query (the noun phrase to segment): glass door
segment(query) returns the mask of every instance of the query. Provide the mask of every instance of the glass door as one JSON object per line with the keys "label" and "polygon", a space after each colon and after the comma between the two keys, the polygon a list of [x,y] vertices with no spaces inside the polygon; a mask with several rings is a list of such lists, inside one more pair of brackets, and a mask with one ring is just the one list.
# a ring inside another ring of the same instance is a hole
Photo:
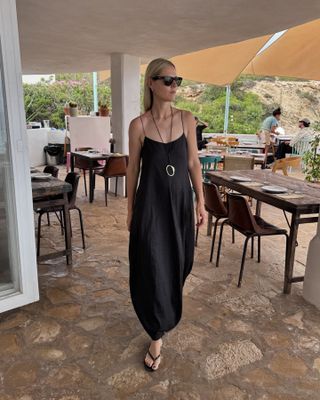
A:
{"label": "glass door", "polygon": [[16,229],[16,212],[13,201],[15,194],[13,184],[13,174],[11,158],[11,152],[9,144],[8,117],[7,119],[4,85],[3,68],[1,45],[0,47],[0,57],[1,61],[0,68],[0,185],[1,189],[0,194],[0,298],[14,292],[19,290],[19,264],[17,244],[17,239],[15,233]]}
{"label": "glass door", "polygon": [[21,75],[21,69],[16,8],[13,0],[1,0],[0,5],[0,313],[35,301],[39,299],[34,233],[32,198],[26,131]]}

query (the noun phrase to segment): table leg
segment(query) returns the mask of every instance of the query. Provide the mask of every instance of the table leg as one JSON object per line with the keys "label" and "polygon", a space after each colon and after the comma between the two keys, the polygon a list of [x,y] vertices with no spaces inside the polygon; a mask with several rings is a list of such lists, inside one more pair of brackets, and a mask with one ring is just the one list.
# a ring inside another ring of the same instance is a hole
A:
{"label": "table leg", "polygon": [[66,192],[64,195],[64,200],[65,202],[63,208],[64,225],[65,241],[66,256],[67,262],[68,265],[72,264],[72,254],[71,233],[71,224],[69,211],[68,202],[68,196]]}
{"label": "table leg", "polygon": [[89,202],[92,203],[94,198],[94,180],[93,173],[94,173],[92,164],[92,160],[90,160],[89,173]]}
{"label": "table leg", "polygon": [[261,201],[257,200],[256,205],[256,215],[259,216],[261,215]]}
{"label": "table leg", "polygon": [[285,273],[284,280],[284,286],[283,290],[284,294],[290,294],[291,290],[293,271],[294,267],[295,253],[296,244],[299,222],[298,224],[299,213],[293,213],[291,220],[290,232],[288,241],[288,245],[286,251]]}
{"label": "table leg", "polygon": [[74,172],[74,155],[70,154],[70,166],[71,172]]}

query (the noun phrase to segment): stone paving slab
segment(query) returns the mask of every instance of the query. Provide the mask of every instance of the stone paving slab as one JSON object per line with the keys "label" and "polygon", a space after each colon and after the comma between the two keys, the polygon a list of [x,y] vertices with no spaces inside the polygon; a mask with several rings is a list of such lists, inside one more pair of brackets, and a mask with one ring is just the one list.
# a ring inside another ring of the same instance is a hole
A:
{"label": "stone paving slab", "polygon": [[[301,283],[294,285],[291,296],[282,295],[284,263],[284,243],[270,238],[262,239],[262,263],[258,264],[248,257],[241,290],[236,286],[240,265],[242,237],[236,234],[236,243],[232,246],[230,231],[226,229],[220,268],[209,263],[210,241],[204,228],[200,234],[193,271],[187,280],[185,288],[183,317],[178,327],[164,336],[163,358],[159,372],[151,374],[144,370],[142,362],[149,341],[135,315],[130,300],[128,284],[128,233],[125,228],[126,214],[126,199],[109,195],[108,208],[104,206],[102,183],[97,180],[96,200],[90,205],[83,194],[82,179],[78,203],[84,214],[87,249],[82,251],[78,218],[73,216],[73,234],[74,260],[72,268],[67,267],[64,258],[39,264],[40,301],[0,315],[0,400],[115,400],[119,399],[146,400],[315,400],[320,398],[320,311],[303,300]],[[308,243],[315,232],[315,224],[301,227],[298,239],[296,274],[303,273]],[[42,252],[64,246],[58,223],[52,218],[52,226],[43,228]],[[286,223],[280,211],[268,206],[262,206],[263,217],[286,228]]]}

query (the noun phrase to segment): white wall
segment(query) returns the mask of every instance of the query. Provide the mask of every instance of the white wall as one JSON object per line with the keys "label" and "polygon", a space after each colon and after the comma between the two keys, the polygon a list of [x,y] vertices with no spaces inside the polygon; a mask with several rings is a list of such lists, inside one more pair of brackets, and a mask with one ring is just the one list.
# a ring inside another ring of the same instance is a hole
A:
{"label": "white wall", "polygon": [[48,135],[49,129],[45,128],[40,128],[38,129],[27,129],[28,144],[29,154],[29,158],[30,166],[34,167],[41,166],[45,164],[45,155],[43,149],[48,143]]}

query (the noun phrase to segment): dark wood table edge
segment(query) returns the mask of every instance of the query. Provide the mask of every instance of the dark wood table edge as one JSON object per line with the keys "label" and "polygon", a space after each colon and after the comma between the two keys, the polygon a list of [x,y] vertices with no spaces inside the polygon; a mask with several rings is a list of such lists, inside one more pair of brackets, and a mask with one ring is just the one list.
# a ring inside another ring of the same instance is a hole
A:
{"label": "dark wood table edge", "polygon": [[[37,257],[37,262],[40,263],[49,260],[58,258],[62,256],[66,256],[67,264],[68,265],[72,264],[72,254],[71,231],[71,223],[70,219],[69,208],[68,194],[72,189],[72,185],[66,182],[62,181],[65,184],[60,187],[64,188],[64,191],[59,193],[51,193],[52,196],[58,195],[62,195],[62,199],[46,200],[40,201],[47,193],[39,193],[39,195],[34,197],[33,194],[33,202],[37,207],[42,208],[58,206],[62,206],[63,208],[64,228],[65,250],[57,252],[53,252],[48,254]],[[38,202],[37,199],[41,199]],[[56,177],[52,179],[57,179]]]}

